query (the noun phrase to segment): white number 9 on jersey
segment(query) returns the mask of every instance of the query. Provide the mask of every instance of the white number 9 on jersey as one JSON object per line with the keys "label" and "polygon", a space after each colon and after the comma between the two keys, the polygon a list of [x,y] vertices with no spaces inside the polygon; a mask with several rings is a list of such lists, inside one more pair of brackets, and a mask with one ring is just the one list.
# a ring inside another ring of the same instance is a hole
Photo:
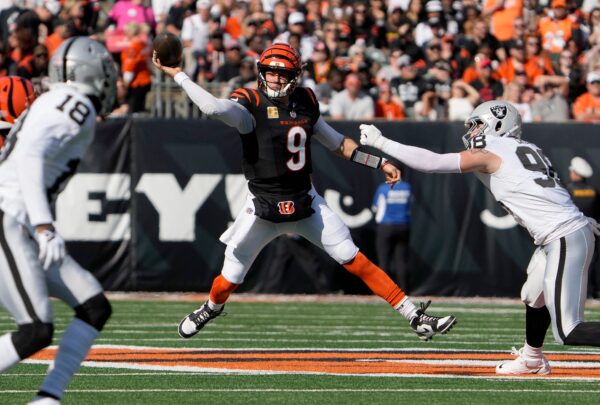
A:
{"label": "white number 9 on jersey", "polygon": [[287,139],[287,150],[293,154],[286,164],[291,171],[300,171],[306,164],[306,151],[305,146],[307,138],[306,131],[302,127],[296,126],[288,130]]}

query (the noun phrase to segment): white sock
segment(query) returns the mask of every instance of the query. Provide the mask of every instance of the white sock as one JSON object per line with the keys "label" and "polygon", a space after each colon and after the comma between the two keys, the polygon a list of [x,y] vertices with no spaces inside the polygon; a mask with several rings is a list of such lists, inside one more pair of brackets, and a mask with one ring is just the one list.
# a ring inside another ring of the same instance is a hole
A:
{"label": "white sock", "polygon": [[222,309],[224,305],[225,304],[217,304],[213,302],[209,299],[208,302],[208,306],[212,311],[217,310],[217,311]]}
{"label": "white sock", "polygon": [[543,356],[542,347],[538,348],[535,348],[530,346],[526,343],[525,342],[522,352],[524,356],[530,359],[542,359]]}
{"label": "white sock", "polygon": [[99,331],[87,323],[79,319],[75,318],[69,325],[65,331],[60,343],[54,362],[50,367],[47,375],[39,390],[45,392],[60,398],[61,398],[65,389],[85,358],[99,333]]}
{"label": "white sock", "polygon": [[408,296],[407,296],[400,301],[394,309],[398,311],[404,318],[410,321],[417,316],[417,309]]}
{"label": "white sock", "polygon": [[15,365],[21,360],[16,350],[12,341],[12,333],[8,333],[0,336],[0,353],[2,354],[0,357],[0,374],[3,373]]}

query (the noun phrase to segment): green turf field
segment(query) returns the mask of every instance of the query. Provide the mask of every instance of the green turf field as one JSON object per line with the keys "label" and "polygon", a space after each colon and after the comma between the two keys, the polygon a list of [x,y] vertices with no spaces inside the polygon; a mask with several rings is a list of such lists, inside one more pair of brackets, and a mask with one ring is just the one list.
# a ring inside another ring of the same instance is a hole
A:
{"label": "green turf field", "polygon": [[[402,318],[382,302],[230,302],[226,308],[227,316],[219,318],[191,340],[181,340],[175,329],[180,318],[196,307],[196,303],[165,301],[113,301],[114,315],[96,344],[116,352],[116,362],[93,361],[94,367],[84,366],[72,382],[63,400],[63,404],[302,404],[491,404],[600,404],[600,378],[583,375],[579,378],[498,378],[489,373],[496,361],[483,362],[482,369],[489,375],[475,376],[468,371],[446,376],[422,373],[433,366],[405,365],[404,355],[423,352],[440,354],[442,359],[456,353],[468,352],[478,354],[492,352],[507,358],[512,346],[520,347],[524,341],[522,305],[440,303],[435,301],[427,312],[434,314],[454,313],[460,322],[448,335],[438,336],[431,342],[420,342]],[[21,364],[0,378],[0,404],[23,404],[32,398],[43,378],[47,364]],[[149,365],[155,356],[149,356],[146,363],[134,369],[127,364],[125,349],[105,345],[148,347],[164,354],[163,348],[184,349],[182,358]],[[317,358],[332,356],[338,374],[303,374],[304,364],[314,364],[301,356],[314,352]],[[570,348],[555,345],[549,333],[546,348],[550,352],[579,353],[600,356],[600,349]],[[63,304],[56,302],[56,344],[71,315]],[[253,356],[261,358],[266,368],[254,371],[227,368],[227,364],[239,364],[240,368],[253,363]],[[291,372],[272,374],[281,363],[277,356],[283,356],[293,366],[298,359],[298,368]],[[356,375],[353,366],[383,366],[387,371]],[[3,310],[0,314],[0,332],[11,330],[14,324]],[[208,372],[194,365],[211,356],[218,358]],[[600,320],[600,308],[595,307],[585,312],[588,319]],[[600,361],[585,363],[589,369],[600,369]],[[408,366],[411,372],[400,376],[394,372]],[[350,354],[361,358],[346,361],[344,357]],[[178,371],[178,366],[187,367],[186,371]],[[381,357],[391,354],[395,359]]]}

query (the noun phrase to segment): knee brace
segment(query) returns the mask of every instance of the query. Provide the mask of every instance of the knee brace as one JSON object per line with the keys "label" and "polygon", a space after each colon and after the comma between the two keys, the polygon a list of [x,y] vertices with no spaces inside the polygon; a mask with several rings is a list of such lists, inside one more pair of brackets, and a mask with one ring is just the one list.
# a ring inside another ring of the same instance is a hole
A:
{"label": "knee brace", "polygon": [[49,323],[34,322],[34,323],[19,325],[17,332],[12,334],[12,341],[16,351],[21,359],[25,359],[40,350],[50,345],[52,341],[54,329],[53,328],[53,324]]}
{"label": "knee brace", "polygon": [[112,311],[111,305],[102,292],[101,293],[84,302],[84,303],[74,308],[75,310],[75,317],[89,324],[99,331],[101,331],[103,327],[111,315]]}

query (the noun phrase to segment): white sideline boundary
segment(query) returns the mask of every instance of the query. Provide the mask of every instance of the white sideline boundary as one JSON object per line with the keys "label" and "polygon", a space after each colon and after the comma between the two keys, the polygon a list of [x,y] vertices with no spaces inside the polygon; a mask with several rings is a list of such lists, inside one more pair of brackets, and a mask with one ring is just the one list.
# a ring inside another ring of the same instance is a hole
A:
{"label": "white sideline boundary", "polygon": [[[320,294],[265,294],[233,293],[227,302],[252,302],[281,303],[290,302],[299,303],[304,302],[343,303],[347,302],[376,303],[383,303],[382,299],[373,295]],[[202,302],[208,299],[208,293],[172,292],[107,292],[106,294],[109,299],[117,301],[123,300],[142,301],[179,301],[186,302],[193,301]],[[452,304],[488,304],[511,305],[522,305],[522,301],[517,298],[489,297],[447,297],[425,296],[409,296],[414,301],[424,301],[431,300],[435,303]],[[600,308],[600,299],[587,299],[586,308]]]}

